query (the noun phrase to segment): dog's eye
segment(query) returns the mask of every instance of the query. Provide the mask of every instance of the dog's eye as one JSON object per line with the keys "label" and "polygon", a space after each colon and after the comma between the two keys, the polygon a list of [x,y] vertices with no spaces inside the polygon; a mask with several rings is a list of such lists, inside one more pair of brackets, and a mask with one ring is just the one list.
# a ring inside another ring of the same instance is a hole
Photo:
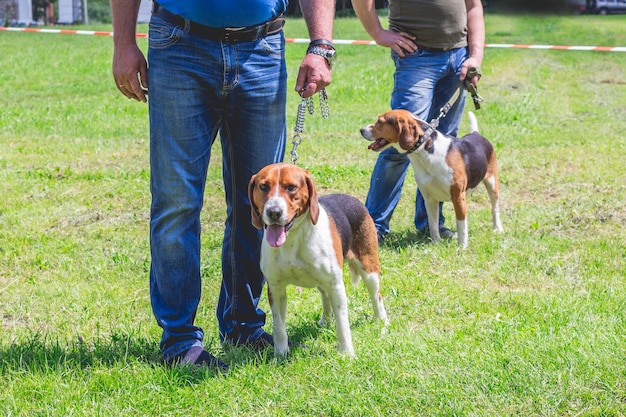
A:
{"label": "dog's eye", "polygon": [[286,190],[291,193],[297,191],[297,186],[292,184],[286,186]]}
{"label": "dog's eye", "polygon": [[259,189],[263,192],[268,192],[270,189],[269,185],[264,183],[263,183],[259,185]]}

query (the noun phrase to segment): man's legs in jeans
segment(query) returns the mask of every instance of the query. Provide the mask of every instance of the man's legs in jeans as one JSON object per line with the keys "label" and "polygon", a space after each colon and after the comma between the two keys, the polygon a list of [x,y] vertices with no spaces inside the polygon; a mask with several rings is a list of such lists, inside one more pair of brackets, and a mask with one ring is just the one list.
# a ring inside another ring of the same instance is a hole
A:
{"label": "man's legs in jeans", "polygon": [[400,198],[408,167],[410,163],[406,155],[398,152],[392,147],[388,147],[379,154],[372,173],[370,181],[370,186],[365,204],[375,224],[379,238],[379,242],[390,230],[390,220]]}
{"label": "man's legs in jeans", "polygon": [[[179,33],[176,43],[170,44],[172,33],[177,30],[153,18],[159,27],[151,35],[149,57],[149,76],[151,136],[151,185],[152,197],[150,238],[152,258],[150,281],[152,308],[158,323],[163,329],[161,348],[165,360],[170,360],[194,346],[203,346],[203,331],[194,322],[201,291],[200,268],[200,211],[202,207],[206,177],[212,143],[223,120],[241,116],[231,112],[230,92],[237,91],[237,77],[226,78],[223,68],[235,65],[231,61],[237,57],[253,55],[244,50],[234,52],[230,46],[225,47],[223,55],[221,44]],[[232,191],[246,182],[243,177],[258,166],[283,157],[285,144],[284,105],[286,86],[283,58],[282,35],[278,37],[276,56],[268,57],[268,45],[246,45],[243,49],[260,48],[267,68],[268,61],[277,63],[262,73],[270,73],[273,84],[267,87],[272,97],[264,100],[263,124],[247,125],[259,120],[233,120],[224,124],[223,141],[228,137],[224,152],[224,170],[242,170],[241,177],[224,176],[228,203],[228,215],[225,236],[231,243],[225,243],[225,249],[229,249],[232,241],[241,239],[241,247],[255,247],[260,239],[258,230],[248,234],[249,210],[244,217],[241,207],[247,204],[247,182],[242,190]],[[264,324],[265,315],[256,307],[264,280],[258,269],[258,260],[239,259],[241,270],[229,269],[224,271],[224,281],[238,283],[250,292],[231,297],[219,303],[219,307],[238,317],[232,319],[251,327],[250,335]],[[233,125],[250,128],[245,132],[236,132],[248,137],[234,137],[229,130]],[[246,77],[245,69],[238,68],[240,77]],[[223,264],[232,265],[232,253]],[[263,141],[258,138],[260,132],[264,132]],[[251,92],[250,97],[264,93]],[[269,112],[275,106],[281,110]],[[241,157],[241,163],[232,161]],[[250,64],[259,61],[251,58]],[[250,140],[243,146],[240,142]],[[245,250],[240,247],[232,251]]]}
{"label": "man's legs in jeans", "polygon": [[[396,109],[407,109],[422,119],[428,121],[438,116],[440,108],[451,98],[459,85],[458,73],[467,51],[463,48],[455,50],[437,53],[420,51],[403,58],[392,52],[392,57],[396,66],[394,77],[394,89],[391,100],[391,108]],[[372,174],[366,205],[376,225],[378,233],[383,236],[389,232],[389,221],[400,198],[401,191],[409,164],[407,155],[398,153],[393,147],[380,153]],[[465,98],[464,93],[452,107],[445,118],[440,121],[439,130],[449,134],[458,129],[463,110]],[[428,230],[427,218],[423,198],[417,189],[416,198],[415,225],[418,230]],[[440,204],[440,227],[445,223]]]}
{"label": "man's legs in jeans", "polygon": [[[247,193],[250,178],[264,166],[283,160],[286,144],[286,110],[287,74],[284,59],[284,39],[281,33],[269,36],[259,43],[245,43],[234,45],[233,64],[239,67],[236,81],[229,88],[229,96],[225,109],[227,116],[221,131],[221,140],[223,152],[223,172],[227,206],[227,219],[222,251],[222,262],[223,278],[217,311],[221,340],[234,344],[252,342],[258,339],[263,333],[266,315],[257,305],[265,282],[260,267],[260,252],[263,233],[252,225],[250,218],[250,204]],[[255,52],[250,51],[251,46],[255,48]]]}

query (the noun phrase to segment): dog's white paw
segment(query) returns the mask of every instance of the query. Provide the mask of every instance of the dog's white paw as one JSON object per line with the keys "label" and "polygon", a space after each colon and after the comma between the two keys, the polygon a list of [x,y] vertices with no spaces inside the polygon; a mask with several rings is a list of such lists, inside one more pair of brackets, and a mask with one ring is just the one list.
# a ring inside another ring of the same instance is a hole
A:
{"label": "dog's white paw", "polygon": [[284,358],[288,356],[290,354],[290,350],[288,346],[285,348],[287,349],[276,346],[275,347],[275,356],[279,358]]}

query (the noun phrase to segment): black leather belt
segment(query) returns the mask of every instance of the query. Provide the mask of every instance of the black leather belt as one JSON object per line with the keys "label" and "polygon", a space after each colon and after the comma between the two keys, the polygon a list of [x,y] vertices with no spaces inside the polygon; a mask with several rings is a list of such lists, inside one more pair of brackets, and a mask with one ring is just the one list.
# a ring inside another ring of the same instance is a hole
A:
{"label": "black leather belt", "polygon": [[429,52],[442,52],[450,50],[452,48],[435,48],[417,44],[416,45],[419,51],[420,50],[421,50]]}
{"label": "black leather belt", "polygon": [[189,25],[189,33],[193,35],[200,36],[211,40],[232,43],[254,41],[265,36],[279,32],[284,25],[285,21],[283,18],[278,18],[260,25],[237,28],[220,28],[210,27],[187,20],[181,16],[172,13],[162,7],[156,1],[153,4],[152,14],[170,23],[178,26],[182,28],[186,28],[186,21]]}

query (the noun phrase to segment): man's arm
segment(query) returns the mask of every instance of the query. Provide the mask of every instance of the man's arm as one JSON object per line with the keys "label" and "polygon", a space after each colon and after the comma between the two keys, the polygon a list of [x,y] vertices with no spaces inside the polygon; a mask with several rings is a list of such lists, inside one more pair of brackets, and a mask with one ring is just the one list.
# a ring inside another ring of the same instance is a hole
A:
{"label": "man's arm", "polygon": [[136,26],[140,0],[110,0],[113,26],[113,36],[114,48],[112,70],[116,85],[122,94],[131,99],[146,102],[147,80],[147,63],[143,54],[136,44]]}
{"label": "man's arm", "polygon": [[352,2],[354,10],[364,28],[371,37],[372,39],[377,40],[383,30],[381,23],[376,11],[374,0],[353,0]]}
{"label": "man's arm", "polygon": [[[465,0],[467,12],[468,44],[470,57],[464,62],[460,76],[461,80],[464,80],[468,70],[472,67],[480,68],[484,57],[485,33],[483,9],[482,4],[480,0]],[[472,84],[476,85],[480,77],[477,76],[472,79]]]}
{"label": "man's arm", "polygon": [[[303,97],[310,97],[331,83],[332,79],[332,74],[331,69],[324,57],[314,54],[308,53],[304,58],[300,66],[296,82],[295,90]],[[333,23],[335,8],[335,4],[334,0],[300,0],[301,9],[308,28],[309,37],[312,41],[322,39],[332,41]]]}
{"label": "man's arm", "polygon": [[376,11],[374,0],[353,0],[352,3],[354,10],[364,28],[376,43],[382,46],[389,47],[404,58],[406,52],[411,53],[416,51],[417,47],[413,42],[415,37],[405,32],[396,32],[392,30],[387,30],[383,29]]}

